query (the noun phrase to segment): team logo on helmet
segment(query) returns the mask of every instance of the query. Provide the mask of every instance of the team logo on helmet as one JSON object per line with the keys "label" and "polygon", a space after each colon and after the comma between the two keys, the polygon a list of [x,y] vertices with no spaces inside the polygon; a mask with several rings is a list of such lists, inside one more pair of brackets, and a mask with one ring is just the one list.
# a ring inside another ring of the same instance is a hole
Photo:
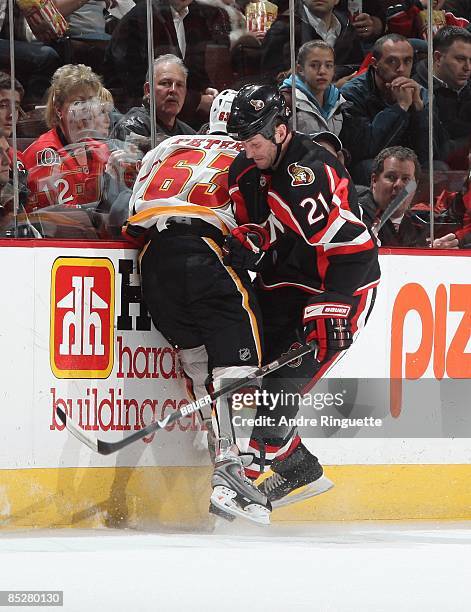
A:
{"label": "team logo on helmet", "polygon": [[315,178],[314,172],[310,168],[303,166],[301,166],[296,162],[289,165],[287,169],[289,174],[292,179],[291,185],[294,186],[310,185],[314,182]]}
{"label": "team logo on helmet", "polygon": [[256,100],[252,99],[251,101],[250,99],[250,104],[254,107],[255,111],[259,111],[263,109],[265,107],[265,103],[261,100]]}

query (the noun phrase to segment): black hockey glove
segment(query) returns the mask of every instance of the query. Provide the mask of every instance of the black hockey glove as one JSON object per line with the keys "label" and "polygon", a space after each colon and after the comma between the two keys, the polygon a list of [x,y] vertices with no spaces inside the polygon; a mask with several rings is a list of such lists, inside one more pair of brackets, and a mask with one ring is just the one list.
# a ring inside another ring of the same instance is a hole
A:
{"label": "black hockey glove", "polygon": [[307,343],[315,341],[318,346],[317,361],[323,361],[326,357],[328,352],[335,352],[345,350],[351,346],[353,339],[351,324],[355,302],[355,298],[332,292],[328,292],[311,298],[304,309],[303,316],[304,334]]}
{"label": "black hockey glove", "polygon": [[251,270],[256,271],[266,251],[270,245],[270,239],[268,231],[264,228],[258,225],[252,224],[245,224],[233,229],[231,234],[225,238],[223,249],[223,263],[236,269],[241,270]]}

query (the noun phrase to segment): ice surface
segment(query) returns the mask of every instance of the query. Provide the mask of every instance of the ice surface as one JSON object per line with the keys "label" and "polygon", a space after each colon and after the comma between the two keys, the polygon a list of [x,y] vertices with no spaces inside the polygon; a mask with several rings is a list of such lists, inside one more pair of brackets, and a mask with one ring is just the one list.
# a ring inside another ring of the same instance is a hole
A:
{"label": "ice surface", "polygon": [[[61,530],[16,532],[3,532],[0,541],[0,590],[64,590],[64,610],[72,612],[166,612],[170,611],[243,612],[288,612],[292,610],[347,612],[407,612],[458,612],[471,610],[471,523],[432,522],[402,523],[385,522],[276,524],[266,528],[239,523],[217,525],[213,533],[183,533],[101,530],[97,531]],[[61,610],[43,606],[40,610]]]}

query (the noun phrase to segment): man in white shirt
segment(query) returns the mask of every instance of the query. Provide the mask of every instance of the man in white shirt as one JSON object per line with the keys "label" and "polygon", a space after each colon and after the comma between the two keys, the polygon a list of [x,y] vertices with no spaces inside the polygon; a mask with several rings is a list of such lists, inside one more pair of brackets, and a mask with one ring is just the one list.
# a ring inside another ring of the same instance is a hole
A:
{"label": "man in white shirt", "polygon": [[341,25],[333,10],[339,0],[327,0],[324,2],[319,2],[315,0],[307,0],[304,5],[304,9],[306,17],[309,23],[318,34],[322,40],[334,48],[337,39],[341,31]]}

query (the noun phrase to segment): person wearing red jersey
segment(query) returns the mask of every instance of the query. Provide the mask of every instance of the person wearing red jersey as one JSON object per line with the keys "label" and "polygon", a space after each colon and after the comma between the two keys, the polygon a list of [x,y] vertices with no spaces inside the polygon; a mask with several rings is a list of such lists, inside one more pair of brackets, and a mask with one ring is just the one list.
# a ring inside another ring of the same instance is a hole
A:
{"label": "person wearing red jersey", "polygon": [[[363,222],[354,187],[346,170],[334,156],[307,136],[289,131],[287,104],[277,88],[267,85],[245,85],[233,100],[227,132],[244,147],[229,169],[229,189],[234,205],[235,217],[239,227],[225,240],[226,263],[236,268],[255,269],[258,273],[258,296],[263,318],[266,360],[271,361],[297,343],[316,341],[318,346],[315,357],[309,356],[264,378],[263,387],[271,394],[305,394],[341,357],[350,346],[365,323],[372,309],[380,274],[375,239]],[[316,483],[322,477],[323,467],[301,442],[295,427],[280,426],[280,410],[271,406],[260,406],[256,416],[271,413],[275,426],[255,428],[250,446],[261,471],[270,466],[274,474],[261,483],[260,489],[273,504],[289,495],[303,495],[299,487]],[[283,416],[290,418],[297,414],[300,405],[295,401],[283,406]],[[246,236],[255,232],[259,235],[257,247]]]}
{"label": "person wearing red jersey", "polygon": [[[222,245],[225,238],[236,225],[232,211],[227,182],[228,168],[240,151],[242,146],[227,136],[225,129],[228,114],[235,92],[226,89],[214,100],[210,116],[210,134],[204,135],[173,136],[167,139],[145,156],[130,201],[130,215],[124,233],[132,238],[147,241],[140,258],[142,293],[155,326],[179,352],[180,362],[197,398],[207,394],[209,385],[218,390],[224,379],[244,377],[262,362],[262,343],[258,307],[247,270],[237,271],[223,265]],[[265,495],[246,477],[244,453],[247,449],[247,440],[238,439],[232,423],[230,400],[221,396],[215,403],[212,422],[217,442],[215,464],[212,482],[211,508],[262,523],[268,523],[271,508]]]}
{"label": "person wearing red jersey", "polygon": [[101,116],[107,104],[103,101],[101,93],[103,89],[100,79],[89,67],[80,64],[63,66],[54,73],[46,107],[46,121],[51,129],[31,144],[24,152],[24,161],[28,171],[28,186],[30,193],[28,204],[29,211],[51,206],[80,207],[97,207],[103,196],[103,178],[113,161],[113,154],[107,142],[103,140]]}

